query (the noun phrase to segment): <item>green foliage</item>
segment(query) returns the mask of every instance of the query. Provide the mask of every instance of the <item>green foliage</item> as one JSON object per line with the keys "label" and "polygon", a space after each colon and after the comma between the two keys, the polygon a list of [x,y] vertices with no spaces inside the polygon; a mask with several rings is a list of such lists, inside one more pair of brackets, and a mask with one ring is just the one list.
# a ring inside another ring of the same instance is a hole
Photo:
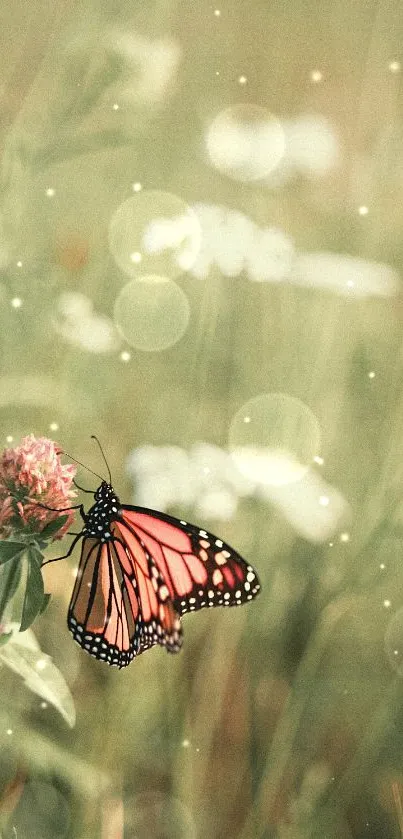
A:
{"label": "green foliage", "polygon": [[0,541],[0,565],[13,559],[17,559],[19,557],[25,552],[27,547],[26,543],[17,542],[11,541]]}
{"label": "green foliage", "polygon": [[1,621],[8,605],[12,600],[19,586],[22,572],[22,553],[15,555],[12,560],[0,566],[0,619]]}
{"label": "green foliage", "polygon": [[45,595],[42,575],[39,560],[41,560],[41,554],[30,546],[27,551],[28,565],[28,569],[26,585],[21,618],[21,632],[25,631],[32,624],[36,617],[42,610]]}
{"label": "green foliage", "polygon": [[75,723],[75,712],[73,699],[65,680],[59,670],[53,663],[50,657],[43,653],[31,630],[23,632],[19,631],[18,625],[13,624],[10,639],[6,646],[0,648],[0,661],[20,676],[24,681],[26,687],[56,708],[71,728]]}
{"label": "green foliage", "polygon": [[36,542],[25,543],[9,541],[0,541],[0,619],[11,605],[19,587],[22,575],[23,561],[25,557],[27,570],[21,616],[21,632],[25,631],[31,625],[38,615],[44,612],[49,604],[50,594],[45,594],[41,566],[44,558]]}
{"label": "green foliage", "polygon": [[68,519],[68,515],[59,516],[52,521],[41,531],[40,536],[41,543],[46,542],[54,538],[58,531],[64,526]]}

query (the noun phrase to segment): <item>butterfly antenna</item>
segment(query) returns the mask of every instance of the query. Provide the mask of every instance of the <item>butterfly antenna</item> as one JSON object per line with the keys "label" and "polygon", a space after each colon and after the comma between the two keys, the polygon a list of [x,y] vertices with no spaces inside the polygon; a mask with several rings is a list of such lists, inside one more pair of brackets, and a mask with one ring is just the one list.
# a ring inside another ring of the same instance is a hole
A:
{"label": "butterfly antenna", "polygon": [[91,438],[95,440],[98,445],[99,448],[106,466],[108,471],[109,479],[109,484],[112,484],[111,473],[110,468],[103,449],[101,444],[99,440],[95,435],[91,435]]}
{"label": "butterfly antenna", "polygon": [[63,450],[61,453],[91,473],[102,481],[105,479],[97,473],[96,473],[91,469],[80,461],[79,461]]}

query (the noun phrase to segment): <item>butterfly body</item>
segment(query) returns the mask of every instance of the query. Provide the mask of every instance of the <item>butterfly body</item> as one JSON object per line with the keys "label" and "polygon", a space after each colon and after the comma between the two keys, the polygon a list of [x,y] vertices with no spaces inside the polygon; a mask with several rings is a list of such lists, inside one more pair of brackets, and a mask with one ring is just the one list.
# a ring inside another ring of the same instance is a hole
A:
{"label": "butterfly body", "polygon": [[88,512],[81,511],[84,526],[76,541],[82,539],[81,557],[68,613],[68,625],[76,641],[93,656],[119,667],[127,666],[134,657],[155,644],[163,645],[169,652],[177,652],[182,644],[182,630],[180,618],[183,614],[206,607],[239,605],[254,598],[261,589],[256,572],[226,543],[204,530],[168,515],[144,508],[121,504],[111,484],[103,481],[95,494],[95,502]]}
{"label": "butterfly body", "polygon": [[120,516],[120,500],[116,495],[111,485],[106,482],[102,482],[95,494],[95,503],[86,514],[81,513],[84,520],[83,535],[90,537],[99,538],[103,543],[113,538],[111,531],[111,522]]}

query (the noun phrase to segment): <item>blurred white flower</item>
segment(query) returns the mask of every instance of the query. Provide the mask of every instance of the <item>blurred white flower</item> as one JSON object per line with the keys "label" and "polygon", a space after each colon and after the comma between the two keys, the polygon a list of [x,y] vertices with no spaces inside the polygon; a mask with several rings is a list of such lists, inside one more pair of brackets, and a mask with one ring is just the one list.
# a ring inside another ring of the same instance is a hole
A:
{"label": "blurred white flower", "polygon": [[177,250],[176,262],[183,271],[187,271],[192,265],[199,246],[200,232],[198,220],[190,211],[186,214],[169,218],[161,216],[154,219],[146,226],[142,239],[142,246],[147,254],[158,254],[165,250]]}
{"label": "blurred white flower", "polygon": [[285,160],[288,165],[290,176],[295,171],[304,175],[322,176],[329,172],[338,164],[340,156],[340,149],[338,140],[331,125],[325,117],[317,115],[303,115],[284,123],[286,142]]}
{"label": "blurred white flower", "polygon": [[294,262],[290,277],[290,282],[313,288],[322,288],[327,289],[343,296],[354,297],[376,296],[387,297],[394,296],[399,290],[399,276],[395,270],[386,264],[374,262],[351,256],[327,252],[299,253]]}
{"label": "blurred white flower", "polygon": [[290,269],[294,254],[294,246],[291,238],[281,230],[274,228],[261,228],[245,215],[225,207],[199,203],[193,206],[201,227],[201,249],[191,269],[193,275],[199,278],[206,278],[213,267],[217,267],[224,276],[235,277],[245,270],[250,280],[258,281],[277,281],[285,278]]}
{"label": "blurred white flower", "polygon": [[107,48],[125,60],[127,66],[126,81],[119,90],[119,99],[150,104],[164,103],[169,88],[174,82],[181,55],[179,44],[171,38],[151,39],[144,37],[137,33],[129,33],[124,30],[115,30],[108,33],[106,44]]}
{"label": "blurred white flower", "polygon": [[93,353],[104,353],[116,351],[121,344],[121,340],[115,328],[112,320],[106,316],[94,312],[92,301],[84,295],[78,292],[64,292],[59,297],[53,322],[56,332],[71,344]]}
{"label": "blurred white flower", "polygon": [[258,495],[264,499],[270,501],[284,516],[289,522],[295,531],[308,541],[320,543],[333,536],[336,531],[350,521],[351,515],[351,510],[348,503],[338,490],[326,482],[322,476],[313,468],[303,473],[300,479],[286,484],[271,485],[263,484],[258,488]]}
{"label": "blurred white flower", "polygon": [[291,238],[278,228],[266,228],[260,229],[255,225],[255,236],[250,248],[247,259],[247,272],[251,280],[258,281],[279,281],[288,277],[291,269],[294,257],[294,246]]}
{"label": "blurred white flower", "polygon": [[205,442],[197,442],[187,452],[179,447],[144,446],[133,450],[126,462],[127,473],[135,484],[134,503],[139,505],[164,511],[176,506],[193,508],[194,517],[228,520],[236,514],[239,498],[257,496],[273,504],[290,523],[294,530],[306,539],[313,542],[325,541],[350,520],[351,512],[347,502],[337,489],[328,484],[315,469],[300,470],[300,479],[286,485],[268,486],[258,479],[253,480],[243,476],[231,455],[219,447]]}
{"label": "blurred white flower", "polygon": [[75,318],[86,317],[92,313],[93,309],[92,301],[83,294],[78,292],[63,292],[58,299],[57,311],[62,317],[69,318]]}
{"label": "blurred white flower", "polygon": [[193,507],[196,515],[207,518],[226,519],[231,518],[236,511],[239,495],[248,493],[250,486],[240,475],[235,475],[236,469],[230,462],[227,454],[218,447],[204,443],[197,443],[187,452],[178,447],[162,447],[144,446],[132,451],[127,461],[127,471],[135,484],[135,500],[137,504],[165,511],[173,506],[182,506]]}
{"label": "blurred white flower", "polygon": [[285,142],[283,126],[267,109],[251,104],[242,103],[230,106],[217,114],[207,131],[206,138],[207,152],[214,167],[233,179],[241,182],[262,180],[277,167],[284,154]]}
{"label": "blurred white flower", "polygon": [[203,442],[193,444],[189,453],[189,459],[192,470],[198,477],[200,485],[204,490],[209,492],[215,487],[219,488],[222,485],[227,487],[238,496],[250,495],[254,488],[253,482],[243,476],[232,459],[226,451],[215,445]]}
{"label": "blurred white flower", "polygon": [[249,279],[256,282],[286,282],[297,285],[329,290],[334,293],[352,298],[370,296],[390,297],[397,294],[400,286],[399,276],[393,268],[383,263],[374,262],[344,254],[327,252],[295,253],[293,239],[278,228],[260,227],[242,213],[222,206],[200,203],[192,206],[201,226],[201,246],[196,259],[191,267],[192,274],[199,279],[205,279],[215,267],[226,277],[237,277],[244,271]]}
{"label": "blurred white flower", "polygon": [[228,489],[223,488],[207,492],[199,498],[195,506],[195,516],[204,519],[213,519],[228,520],[232,518],[236,512],[238,504],[237,497]]}
{"label": "blurred white flower", "polygon": [[321,114],[302,114],[294,118],[280,122],[264,108],[249,104],[240,104],[231,106],[217,115],[209,127],[206,136],[206,144],[209,157],[213,166],[231,178],[242,182],[259,180],[271,186],[277,182],[283,183],[298,175],[309,177],[322,177],[338,165],[341,153],[339,140],[330,122]]}

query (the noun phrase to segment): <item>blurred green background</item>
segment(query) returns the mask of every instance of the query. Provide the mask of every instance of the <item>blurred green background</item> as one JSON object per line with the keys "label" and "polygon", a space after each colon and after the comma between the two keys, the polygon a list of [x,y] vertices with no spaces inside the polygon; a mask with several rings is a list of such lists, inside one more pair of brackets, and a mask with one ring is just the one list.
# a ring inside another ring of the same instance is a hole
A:
{"label": "blurred green background", "polygon": [[[6,0],[0,8],[1,117],[0,316],[1,320],[0,439],[6,447],[27,433],[49,436],[95,471],[104,469],[89,435],[97,434],[105,447],[117,493],[130,503],[157,503],[165,486],[165,509],[195,521],[233,544],[258,570],[263,590],[257,601],[239,610],[214,610],[184,619],[185,645],[177,657],[154,648],[120,672],[90,658],[74,644],[65,624],[78,556],[46,569],[46,587],[53,595],[50,608],[33,626],[37,642],[67,682],[77,713],[74,728],[54,708],[61,702],[55,680],[48,702],[23,670],[0,664],[0,834],[3,839],[210,839],[396,839],[403,836],[403,777],[402,374],[401,305],[403,135],[401,77],[403,18],[400,2],[218,2],[180,0],[79,2]],[[235,463],[240,475],[209,483],[211,465],[192,465],[191,452],[201,441],[219,447],[209,456],[217,473]],[[80,481],[92,489],[94,477],[80,470]]]}

